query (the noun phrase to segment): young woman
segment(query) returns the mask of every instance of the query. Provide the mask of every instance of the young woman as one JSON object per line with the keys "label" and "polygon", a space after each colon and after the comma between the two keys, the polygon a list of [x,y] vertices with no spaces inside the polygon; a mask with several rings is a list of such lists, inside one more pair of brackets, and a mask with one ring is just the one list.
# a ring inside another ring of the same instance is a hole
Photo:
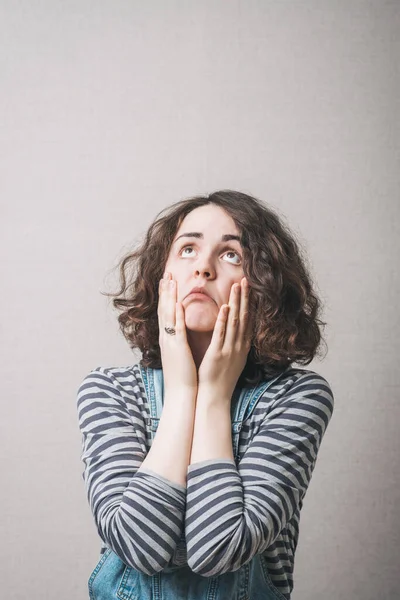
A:
{"label": "young woman", "polygon": [[119,323],[130,346],[142,350],[142,360],[128,367],[96,367],[85,377],[78,391],[79,424],[83,443],[84,478],[89,502],[102,543],[100,559],[89,579],[89,595],[91,599],[162,600],[289,600],[293,587],[294,556],[298,540],[300,513],[322,440],[333,411],[333,393],[327,381],[312,370],[292,367],[293,363],[308,365],[317,354],[322,340],[319,301],[295,239],[276,213],[254,197],[226,189],[204,197],[200,196],[177,202],[157,215],[141,246],[121,261],[121,286],[112,303],[120,310]]}

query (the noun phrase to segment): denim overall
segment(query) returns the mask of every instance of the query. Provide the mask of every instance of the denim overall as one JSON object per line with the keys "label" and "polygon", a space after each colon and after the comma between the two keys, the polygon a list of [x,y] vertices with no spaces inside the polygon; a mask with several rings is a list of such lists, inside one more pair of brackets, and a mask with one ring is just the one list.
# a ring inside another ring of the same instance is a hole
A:
{"label": "denim overall", "polygon": [[[111,549],[107,548],[92,573],[88,582],[90,600],[288,600],[272,583],[262,554],[256,555],[238,570],[215,576],[207,577],[194,573],[187,564],[183,566],[172,565],[153,575],[148,575],[124,564],[121,560]],[[239,461],[239,436],[243,423],[251,414],[263,392],[283,374],[261,383],[257,387],[240,389],[236,388],[232,397],[231,412],[233,449],[236,465]],[[147,424],[152,441],[155,435],[163,407],[163,376],[162,369],[146,368],[139,364],[150,408],[150,417]],[[184,556],[186,551],[185,544],[185,536],[183,532],[174,556]]]}

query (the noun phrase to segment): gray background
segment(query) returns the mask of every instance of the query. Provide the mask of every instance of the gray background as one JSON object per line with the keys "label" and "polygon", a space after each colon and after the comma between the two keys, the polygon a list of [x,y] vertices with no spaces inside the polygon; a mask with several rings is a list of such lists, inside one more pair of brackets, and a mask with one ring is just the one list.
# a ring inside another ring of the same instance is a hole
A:
{"label": "gray background", "polygon": [[2,464],[1,525],[1,596],[13,599],[87,599],[87,580],[98,559],[100,543],[84,492],[75,392],[84,376],[95,366],[123,366],[137,361],[119,332],[115,314],[100,291],[114,290],[115,278],[110,269],[145,231],[157,212],[177,199],[228,187],[253,194],[275,206],[304,244],[325,308],[329,352],[325,360],[309,365],[329,380],[336,398],[335,412],[326,434],[302,512],[300,539],[296,559],[294,600],[391,600],[398,597],[399,504],[399,277],[394,258],[399,251],[399,2],[359,1],[76,1],[2,1],[0,5],[1,213]]}

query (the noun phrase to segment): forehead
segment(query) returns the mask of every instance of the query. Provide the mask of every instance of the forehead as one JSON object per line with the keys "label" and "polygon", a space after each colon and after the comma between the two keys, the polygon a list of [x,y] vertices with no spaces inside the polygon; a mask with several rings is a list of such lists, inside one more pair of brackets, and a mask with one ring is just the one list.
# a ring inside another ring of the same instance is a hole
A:
{"label": "forehead", "polygon": [[[225,210],[218,206],[212,205],[205,205],[194,209],[184,218],[177,232],[177,234],[185,230],[189,227],[194,230],[201,231],[206,234],[209,231],[217,231],[221,233],[234,233],[238,234],[239,232],[233,219]],[[197,227],[197,229],[192,228]]]}

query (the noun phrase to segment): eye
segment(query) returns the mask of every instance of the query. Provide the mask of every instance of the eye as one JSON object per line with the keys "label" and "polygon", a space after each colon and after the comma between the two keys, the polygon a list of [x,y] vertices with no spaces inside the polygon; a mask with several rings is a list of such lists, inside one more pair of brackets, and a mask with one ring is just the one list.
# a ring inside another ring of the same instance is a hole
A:
{"label": "eye", "polygon": [[[233,248],[224,248],[223,251],[226,255],[230,254],[233,255],[237,255],[235,256],[239,259],[239,263],[231,263],[237,265],[241,264],[241,256],[237,251],[232,249]],[[181,249],[179,253],[181,256],[185,256],[184,252],[187,250],[193,250],[193,246],[189,245],[186,245]],[[190,256],[190,254],[186,254],[186,256]]]}
{"label": "eye", "polygon": [[185,250],[189,249],[193,249],[193,247],[191,246],[185,246],[180,250],[179,254],[182,255]]}
{"label": "eye", "polygon": [[239,263],[235,263],[237,264],[240,264],[241,262],[241,257],[237,251],[233,250],[230,249],[226,251],[226,254],[237,255],[235,256],[239,259]]}

